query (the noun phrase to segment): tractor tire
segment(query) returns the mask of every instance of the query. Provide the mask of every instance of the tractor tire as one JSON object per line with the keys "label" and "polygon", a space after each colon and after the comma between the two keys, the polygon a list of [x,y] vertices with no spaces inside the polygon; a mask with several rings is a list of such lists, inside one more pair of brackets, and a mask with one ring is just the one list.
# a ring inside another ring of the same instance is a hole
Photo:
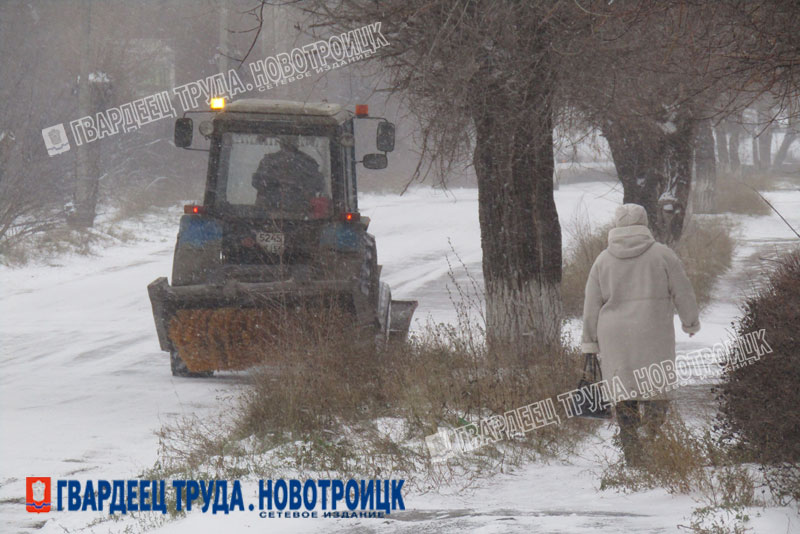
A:
{"label": "tractor tire", "polygon": [[184,361],[176,351],[172,351],[170,354],[171,374],[176,377],[195,378],[205,378],[213,375],[213,371],[197,372],[191,372],[187,367]]}

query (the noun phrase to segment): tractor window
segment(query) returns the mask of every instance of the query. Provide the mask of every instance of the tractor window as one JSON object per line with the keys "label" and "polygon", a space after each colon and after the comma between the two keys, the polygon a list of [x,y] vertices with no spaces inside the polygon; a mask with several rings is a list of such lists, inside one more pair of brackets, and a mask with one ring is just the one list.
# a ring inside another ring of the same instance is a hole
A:
{"label": "tractor window", "polygon": [[222,135],[218,188],[219,199],[230,205],[251,206],[273,212],[297,215],[315,213],[319,216],[329,209],[331,194],[331,159],[329,137],[323,136],[288,134],[272,135],[241,133],[226,133]]}

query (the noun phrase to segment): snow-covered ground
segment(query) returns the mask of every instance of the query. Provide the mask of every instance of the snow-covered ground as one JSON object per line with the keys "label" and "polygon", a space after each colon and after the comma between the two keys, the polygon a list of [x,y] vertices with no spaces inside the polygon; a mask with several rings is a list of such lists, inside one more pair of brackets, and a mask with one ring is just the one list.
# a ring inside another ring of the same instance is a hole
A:
{"label": "snow-covered ground", "polygon": [[[170,271],[179,208],[170,213],[149,217],[138,223],[125,223],[144,239],[106,248],[94,256],[55,257],[51,264],[0,271],[0,532],[19,532],[40,527],[44,533],[76,530],[97,518],[97,513],[55,512],[35,516],[24,511],[25,476],[88,479],[133,479],[155,461],[158,427],[182,415],[213,413],[220,398],[236,394],[242,382],[234,373],[201,380],[172,378],[166,354],[159,351],[145,285]],[[218,516],[196,513],[162,528],[161,532],[232,532],[249,528],[285,532],[316,532],[357,529],[361,532],[678,532],[696,505],[691,496],[671,496],[661,489],[627,495],[598,491],[600,458],[616,454],[608,442],[614,430],[607,425],[570,463],[530,464],[511,474],[500,475],[469,491],[406,496],[406,511],[382,520],[268,520],[246,513]],[[445,193],[420,188],[402,196],[368,194],[361,197],[361,212],[373,219],[369,230],[377,236],[379,260],[395,297],[419,299],[418,320],[451,321],[456,316],[448,297],[448,256],[458,280],[467,280],[452,250],[479,280],[481,259],[476,190],[466,189]],[[733,268],[716,289],[717,301],[702,314],[703,330],[692,339],[679,335],[678,350],[690,350],[722,341],[751,282],[742,274],[758,266],[762,257],[784,248],[794,236],[776,216],[740,218],[740,245]],[[577,216],[587,216],[598,224],[609,220],[622,195],[618,185],[605,182],[564,185],[555,195],[563,227]],[[754,533],[800,532],[800,518],[789,508],[750,509]],[[800,229],[800,191],[781,190],[766,196]],[[111,521],[96,524],[90,531],[120,530],[126,525]]]}

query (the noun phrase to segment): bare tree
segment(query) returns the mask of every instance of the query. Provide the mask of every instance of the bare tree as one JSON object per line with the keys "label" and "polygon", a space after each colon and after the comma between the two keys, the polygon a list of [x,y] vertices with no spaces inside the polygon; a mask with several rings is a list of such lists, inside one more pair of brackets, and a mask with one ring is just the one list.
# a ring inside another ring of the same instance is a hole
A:
{"label": "bare tree", "polygon": [[[319,27],[340,32],[379,21],[390,44],[376,55],[384,71],[383,90],[403,97],[422,125],[424,160],[429,166],[417,169],[424,177],[428,171],[444,180],[452,164],[471,157],[478,180],[489,342],[525,347],[535,343],[555,343],[559,337],[561,237],[552,191],[554,121],[577,110],[589,124],[601,129],[609,143],[627,201],[646,206],[656,238],[670,244],[680,238],[689,202],[696,143],[703,149],[707,189],[714,190],[710,172],[713,150],[708,121],[739,112],[752,70],[733,59],[737,38],[750,38],[737,12],[740,2],[717,3],[669,1],[519,3],[510,1],[445,0],[309,0],[303,4],[316,18]],[[736,165],[738,133],[731,133],[730,165]]]}
{"label": "bare tree", "polygon": [[[58,60],[47,53],[49,49],[57,48],[60,35],[57,25],[50,23],[32,6],[20,3],[4,4],[0,5],[0,48],[6,52],[0,58],[0,99],[6,104],[0,117],[0,245],[6,246],[28,235],[51,227],[63,220],[63,206],[68,196],[69,170],[69,156],[65,155],[59,164],[48,158],[42,137],[41,128],[58,122],[68,108],[64,103],[70,99],[69,87],[56,83],[47,83],[30,65],[36,65],[55,77],[65,71]],[[40,45],[33,48],[24,56],[18,52],[20,44],[33,32],[41,33]],[[43,102],[47,102],[52,113],[51,123],[41,124],[40,113]]]}
{"label": "bare tree", "polygon": [[776,101],[778,106],[788,111],[790,115],[797,115],[799,109],[792,105],[800,94],[800,34],[797,30],[800,25],[800,5],[794,0],[727,0],[719,4],[726,22],[725,28],[731,36],[731,46],[725,50],[713,51],[730,63],[734,71],[742,74],[739,90],[742,95],[749,95],[751,102],[755,102],[763,95],[767,94]]}
{"label": "bare tree", "polygon": [[553,131],[556,95],[561,70],[556,49],[588,33],[588,20],[574,3],[554,3],[466,0],[393,0],[377,3],[367,0],[314,1],[312,10],[323,27],[345,30],[378,21],[390,45],[380,50],[377,56],[385,70],[384,89],[402,97],[421,122],[427,166],[419,172],[430,171],[442,178],[453,163],[471,158],[477,176],[488,338],[491,346],[510,345],[523,352],[560,342],[561,231],[553,197]]}
{"label": "bare tree", "polygon": [[[709,51],[713,61],[724,63],[737,82],[730,87],[737,105],[728,107],[729,120],[722,124],[724,132],[717,130],[717,147],[723,146],[720,142],[726,132],[730,136],[727,151],[719,150],[721,162],[729,164],[730,171],[739,172],[738,146],[745,121],[741,111],[748,107],[754,109],[758,115],[751,129],[753,135],[752,150],[754,167],[764,170],[781,165],[796,134],[791,129],[800,111],[797,103],[800,96],[800,31],[800,4],[792,0],[727,0],[717,4],[725,33],[730,36],[726,46]],[[790,128],[774,158],[771,153],[772,137],[775,121],[780,116],[788,121]]]}
{"label": "bare tree", "polygon": [[715,30],[720,21],[719,11],[713,3],[676,2],[624,2],[605,5],[599,2],[592,5],[594,41],[571,60],[573,83],[564,89],[568,104],[584,113],[589,123],[601,129],[609,144],[618,175],[624,190],[624,201],[640,204],[646,208],[653,233],[658,240],[668,243],[679,241],[688,207],[696,142],[701,141],[706,161],[700,165],[708,202],[713,202],[713,182],[710,161],[714,156],[713,139],[706,125],[701,133],[697,128],[710,119],[721,115],[731,102],[716,102],[733,79],[724,59],[712,56],[711,51],[729,50],[729,37]]}

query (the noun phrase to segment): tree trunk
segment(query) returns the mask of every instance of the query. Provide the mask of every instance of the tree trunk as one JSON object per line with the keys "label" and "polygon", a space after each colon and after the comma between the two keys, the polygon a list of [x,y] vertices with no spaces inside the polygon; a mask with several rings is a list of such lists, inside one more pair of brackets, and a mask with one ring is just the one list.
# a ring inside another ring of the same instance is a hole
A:
{"label": "tree trunk", "polygon": [[728,152],[730,163],[730,172],[737,175],[741,170],[741,164],[739,154],[740,135],[742,130],[741,119],[740,121],[732,125],[730,129],[729,146]]}
{"label": "tree trunk", "polygon": [[793,132],[787,132],[784,137],[777,153],[776,154],[774,162],[774,167],[779,167],[783,164],[788,153],[788,150],[791,145],[797,138],[797,134]]}
{"label": "tree trunk", "polygon": [[655,238],[667,244],[673,244],[678,242],[682,234],[685,218],[688,208],[691,185],[693,154],[693,142],[695,134],[696,123],[688,117],[677,121],[677,126],[675,131],[666,135],[665,140],[666,150],[663,163],[663,171],[666,183],[659,197],[659,216],[655,230]]}
{"label": "tree trunk", "polygon": [[695,188],[695,212],[700,213],[715,213],[716,166],[714,138],[709,120],[699,122],[697,133],[695,137],[695,173],[696,177]]}
{"label": "tree trunk", "polygon": [[633,203],[641,205],[646,209],[650,226],[655,221],[658,207],[658,186],[660,178],[656,172],[659,167],[660,151],[658,144],[659,131],[645,132],[648,128],[654,128],[654,125],[641,125],[634,127],[621,123],[612,123],[607,125],[603,133],[609,144],[618,177],[623,186],[623,203]]}
{"label": "tree trunk", "polygon": [[[97,180],[96,171],[93,167],[90,153],[91,147],[89,143],[85,143],[76,148],[76,161],[75,210],[69,220],[70,224],[79,227],[92,227],[96,213],[97,191]],[[81,17],[82,25],[82,46],[80,58],[80,69],[78,85],[78,104],[80,116],[83,117],[91,114],[92,102],[91,85],[89,80],[91,45],[91,0],[83,0]]]}
{"label": "tree trunk", "polygon": [[673,131],[665,132],[657,123],[644,121],[611,123],[607,125],[604,134],[609,143],[616,169],[624,191],[623,202],[640,204],[647,210],[649,225],[656,239],[667,244],[677,242],[681,235],[691,187],[691,174],[693,157],[692,142],[694,135],[692,121],[687,118],[677,120]]}
{"label": "tree trunk", "polygon": [[754,135],[751,139],[752,162],[753,170],[757,169],[761,167],[759,160],[759,145],[758,138]]}
{"label": "tree trunk", "polygon": [[797,137],[797,133],[794,129],[796,121],[793,114],[789,119],[788,127],[781,144],[776,154],[774,162],[774,167],[779,167],[783,164],[788,153],[788,150]]}
{"label": "tree trunk", "polygon": [[723,120],[714,130],[719,165],[719,169],[725,172],[730,172],[730,160],[728,148],[728,140],[727,135],[728,129],[727,125]]}
{"label": "tree trunk", "polygon": [[772,129],[770,108],[766,107],[758,109],[759,124],[757,127],[760,131],[758,136],[759,148],[759,163],[758,168],[765,171],[769,170],[771,166]]}
{"label": "tree trunk", "polygon": [[[560,290],[561,268],[561,233],[553,195],[553,176],[554,168],[552,110],[549,103],[549,95],[536,95],[536,100],[513,98],[511,94],[487,96],[473,113],[476,129],[476,144],[474,159],[479,191],[479,209],[486,301],[487,340],[492,350],[510,349],[524,357],[560,344],[561,307]],[[531,109],[528,113],[519,110]]]}
{"label": "tree trunk", "polygon": [[764,170],[769,170],[771,167],[771,154],[772,134],[771,129],[767,128],[758,138],[759,140],[759,169]]}

